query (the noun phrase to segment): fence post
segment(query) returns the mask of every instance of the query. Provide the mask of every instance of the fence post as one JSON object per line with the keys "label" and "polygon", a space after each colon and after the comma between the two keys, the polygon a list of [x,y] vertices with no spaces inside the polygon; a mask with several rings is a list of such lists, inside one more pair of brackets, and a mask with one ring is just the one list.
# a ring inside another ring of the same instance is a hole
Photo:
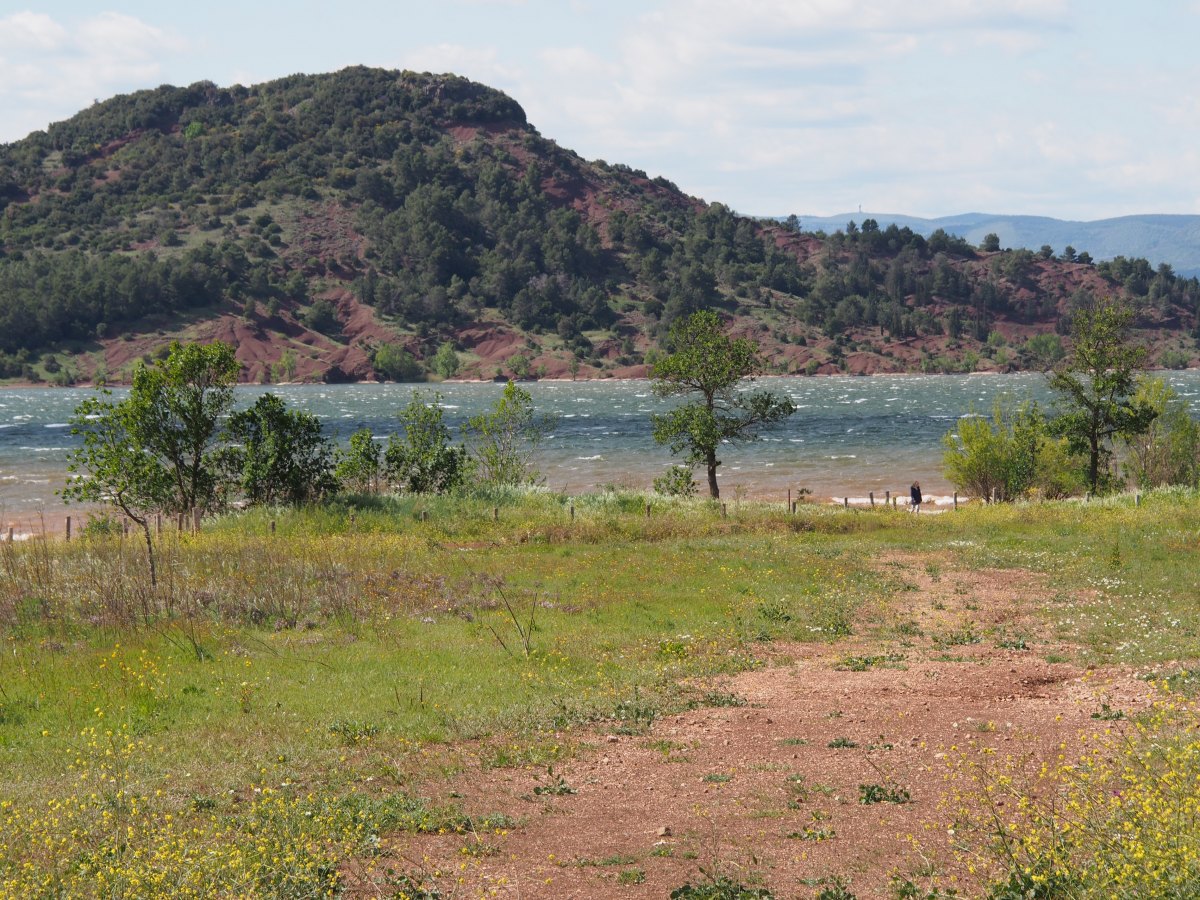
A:
{"label": "fence post", "polygon": [[721,505],[722,518],[727,518],[727,506],[725,502],[722,502]]}
{"label": "fence post", "polygon": [[573,503],[569,505],[570,517],[570,521],[573,522],[575,518],[575,508]]}
{"label": "fence post", "polygon": [[1140,505],[1140,492],[1135,492],[1135,507],[1141,506]]}
{"label": "fence post", "polygon": [[791,514],[796,515],[798,502],[796,501],[791,501],[790,504]]}
{"label": "fence post", "polygon": [[177,532],[183,532],[183,521],[184,517],[182,512],[176,514]]}
{"label": "fence post", "polygon": [[493,507],[493,520],[498,523],[499,515],[499,511],[498,507]]}
{"label": "fence post", "polygon": [[11,525],[8,530],[8,538],[7,536],[8,543],[13,543],[14,539],[14,529]]}
{"label": "fence post", "polygon": [[956,490],[953,495],[953,499],[954,509],[957,510],[958,508],[958,494]]}
{"label": "fence post", "polygon": [[849,510],[849,506],[848,497],[844,497],[844,508]]}
{"label": "fence post", "polygon": [[71,539],[72,527],[72,517],[67,515],[65,522],[65,538],[68,543]]}
{"label": "fence post", "polygon": [[874,495],[873,491],[869,491],[869,499],[871,508],[874,508],[875,504]]}
{"label": "fence post", "polygon": [[794,511],[792,500],[792,492],[790,487],[787,492],[787,508]]}
{"label": "fence post", "polygon": [[651,504],[647,502],[645,508],[647,521],[651,518]]}
{"label": "fence post", "polygon": [[276,520],[272,519],[269,524],[269,533],[273,536],[276,532]]}

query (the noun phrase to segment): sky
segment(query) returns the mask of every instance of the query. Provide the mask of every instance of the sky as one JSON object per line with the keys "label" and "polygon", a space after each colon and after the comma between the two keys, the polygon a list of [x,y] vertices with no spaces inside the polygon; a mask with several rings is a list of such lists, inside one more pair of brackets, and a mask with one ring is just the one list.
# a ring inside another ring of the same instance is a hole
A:
{"label": "sky", "polygon": [[14,141],[110,96],[170,83],[253,84],[296,73],[331,72],[352,64],[459,74],[502,90],[518,101],[539,133],[587,158],[619,163],[669,178],[687,192],[748,215],[832,215],[859,210],[933,217],[969,212],[1038,215],[1081,220],[1147,213],[1200,214],[1200,0],[666,0],[341,0],[337,3],[209,0],[199,3],[58,0],[34,6],[0,0],[0,143]]}

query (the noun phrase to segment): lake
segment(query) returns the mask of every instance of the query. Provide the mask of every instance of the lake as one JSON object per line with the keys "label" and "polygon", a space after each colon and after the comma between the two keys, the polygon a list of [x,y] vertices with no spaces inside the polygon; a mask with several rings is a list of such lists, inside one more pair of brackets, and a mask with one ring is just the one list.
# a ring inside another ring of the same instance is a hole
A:
{"label": "lake", "polygon": [[[752,442],[725,446],[721,454],[720,481],[723,496],[785,497],[788,489],[808,488],[817,501],[865,500],[871,490],[880,498],[888,490],[906,497],[909,483],[919,479],[931,503],[948,502],[952,489],[941,473],[942,437],[965,414],[990,412],[994,398],[1001,394],[1052,402],[1043,376],[1035,374],[955,376],[787,377],[759,379],[755,385],[790,395],[798,409],[783,425]],[[538,464],[550,489],[572,493],[596,491],[607,485],[645,489],[673,460],[668,450],[653,443],[648,416],[668,405],[652,395],[648,381],[595,381],[545,381],[525,384],[539,413],[555,415],[558,424],[539,450]],[[76,405],[95,392],[87,388],[0,388],[0,520],[26,522],[43,512],[52,519],[65,512],[55,492],[63,486],[68,451],[77,445],[68,421]],[[351,384],[237,388],[236,405],[245,407],[266,391],[276,392],[291,406],[316,414],[330,438],[344,445],[352,431],[365,426],[382,437],[398,430],[395,414],[410,398],[414,385]],[[421,388],[442,393],[448,423],[454,430],[470,416],[491,406],[504,387],[493,383],[449,383]],[[1160,373],[1200,416],[1200,370]]]}

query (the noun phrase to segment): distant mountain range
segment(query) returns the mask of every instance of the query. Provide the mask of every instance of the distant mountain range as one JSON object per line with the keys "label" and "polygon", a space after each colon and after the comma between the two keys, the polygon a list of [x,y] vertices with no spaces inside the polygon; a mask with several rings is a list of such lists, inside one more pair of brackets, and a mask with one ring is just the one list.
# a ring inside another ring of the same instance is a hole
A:
{"label": "distant mountain range", "polygon": [[850,220],[860,224],[865,219],[875,219],[882,229],[893,223],[927,237],[940,228],[977,246],[989,232],[998,235],[1002,247],[1037,249],[1048,243],[1058,255],[1069,245],[1080,251],[1086,251],[1099,261],[1120,256],[1148,259],[1152,264],[1169,263],[1179,275],[1200,276],[1200,215],[1135,215],[1089,221],[1074,221],[1036,216],[971,213],[930,219],[903,215],[865,212],[856,212],[827,217],[800,216],[802,230],[831,232],[844,229]]}

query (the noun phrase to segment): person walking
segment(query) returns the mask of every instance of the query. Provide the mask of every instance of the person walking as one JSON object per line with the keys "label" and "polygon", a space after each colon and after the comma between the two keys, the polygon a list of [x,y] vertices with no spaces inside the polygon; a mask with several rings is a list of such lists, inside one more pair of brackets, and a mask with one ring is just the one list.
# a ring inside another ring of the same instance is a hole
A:
{"label": "person walking", "polygon": [[910,489],[911,510],[915,513],[919,513],[921,505],[923,501],[922,494],[919,482],[914,481]]}

